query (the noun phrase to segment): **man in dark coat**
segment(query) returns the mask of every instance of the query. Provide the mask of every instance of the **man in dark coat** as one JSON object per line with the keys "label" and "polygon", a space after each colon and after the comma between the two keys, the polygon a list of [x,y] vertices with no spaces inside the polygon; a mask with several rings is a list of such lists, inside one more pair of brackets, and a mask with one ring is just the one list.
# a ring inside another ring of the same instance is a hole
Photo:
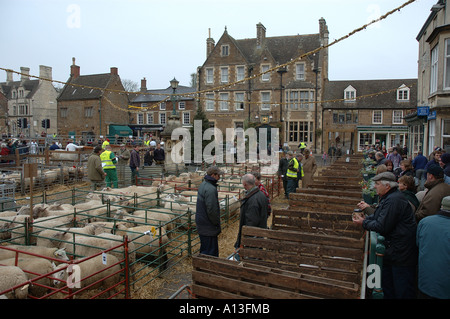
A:
{"label": "man in dark coat", "polygon": [[375,176],[373,179],[377,193],[380,197],[380,201],[375,211],[372,215],[366,217],[358,215],[353,216],[354,223],[361,225],[364,229],[376,232],[385,237],[385,254],[383,259],[382,280],[381,279],[383,292],[386,299],[397,298],[407,298],[412,299],[416,297],[415,284],[415,274],[417,262],[416,230],[417,228],[413,211],[409,203],[403,195],[398,189],[398,184],[394,174],[390,172],[385,172]]}
{"label": "man in dark coat", "polygon": [[223,173],[220,169],[215,166],[209,167],[203,181],[198,189],[195,219],[196,225],[200,240],[200,253],[203,254],[219,257],[218,237],[221,231],[220,214],[220,210],[217,187],[217,182]]}
{"label": "man in dark coat", "polygon": [[277,174],[281,177],[283,184],[284,194],[287,199],[288,194],[287,193],[287,178],[286,174],[288,166],[288,159],[286,158],[287,154],[283,152],[280,160]]}
{"label": "man in dark coat", "polygon": [[129,164],[131,171],[131,183],[132,185],[136,185],[136,179],[139,175],[140,160],[139,149],[138,145],[135,145],[133,149],[130,153],[130,159]]}
{"label": "man in dark coat", "polygon": [[236,249],[240,247],[241,243],[241,234],[243,225],[263,228],[267,228],[268,205],[268,201],[266,196],[258,188],[255,183],[255,177],[251,174],[247,174],[242,177],[242,182],[243,186],[246,191],[245,197],[241,200],[240,215],[240,221],[237,242],[236,240],[235,247]]}
{"label": "man in dark coat", "polygon": [[161,148],[161,144],[157,144],[157,146],[155,150],[153,152],[153,158],[157,165],[163,165],[165,160],[165,154],[164,149]]}

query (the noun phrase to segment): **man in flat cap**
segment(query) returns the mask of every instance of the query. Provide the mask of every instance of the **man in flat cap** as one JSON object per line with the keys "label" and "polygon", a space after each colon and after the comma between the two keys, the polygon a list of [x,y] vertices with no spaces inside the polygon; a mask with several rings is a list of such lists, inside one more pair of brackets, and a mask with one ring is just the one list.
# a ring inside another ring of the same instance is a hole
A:
{"label": "man in flat cap", "polygon": [[427,171],[427,178],[426,182],[424,186],[427,190],[420,204],[415,213],[416,222],[418,223],[424,217],[436,214],[439,211],[442,199],[447,196],[450,196],[450,186],[444,182],[444,170],[437,164],[428,166]]}
{"label": "man in flat cap", "polygon": [[353,215],[353,222],[370,231],[374,231],[385,237],[385,245],[386,249],[383,261],[382,278],[382,287],[385,299],[410,298],[416,298],[415,287],[415,271],[417,263],[416,230],[417,229],[413,211],[408,201],[398,189],[398,185],[395,175],[390,172],[384,172],[377,175],[373,178],[375,189],[380,199],[377,207],[372,215],[366,217],[358,215]]}

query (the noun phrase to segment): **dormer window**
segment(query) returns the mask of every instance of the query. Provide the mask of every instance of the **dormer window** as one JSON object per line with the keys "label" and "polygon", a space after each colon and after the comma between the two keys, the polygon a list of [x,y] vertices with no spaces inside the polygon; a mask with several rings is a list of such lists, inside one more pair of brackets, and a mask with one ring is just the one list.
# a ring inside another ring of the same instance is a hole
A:
{"label": "dormer window", "polygon": [[410,90],[407,86],[403,84],[397,91],[397,101],[409,101],[410,91]]}
{"label": "dormer window", "polygon": [[222,45],[221,48],[221,56],[228,56],[229,54],[229,45]]}
{"label": "dormer window", "polygon": [[345,102],[354,102],[356,99],[356,89],[349,85],[344,91],[344,96]]}

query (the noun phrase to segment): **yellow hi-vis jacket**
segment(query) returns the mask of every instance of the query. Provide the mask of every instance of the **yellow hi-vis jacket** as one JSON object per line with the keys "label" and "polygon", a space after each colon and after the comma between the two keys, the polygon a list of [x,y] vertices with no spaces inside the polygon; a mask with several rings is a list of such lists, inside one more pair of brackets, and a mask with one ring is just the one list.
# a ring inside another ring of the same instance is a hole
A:
{"label": "yellow hi-vis jacket", "polygon": [[107,150],[106,150],[101,153],[100,157],[102,165],[103,170],[108,169],[115,169],[116,167],[113,162],[110,156],[112,152]]}
{"label": "yellow hi-vis jacket", "polygon": [[286,175],[289,178],[293,178],[297,179],[297,173],[299,165],[298,160],[294,157],[289,161],[289,165],[291,161],[294,161],[293,170],[291,170],[288,168]]}

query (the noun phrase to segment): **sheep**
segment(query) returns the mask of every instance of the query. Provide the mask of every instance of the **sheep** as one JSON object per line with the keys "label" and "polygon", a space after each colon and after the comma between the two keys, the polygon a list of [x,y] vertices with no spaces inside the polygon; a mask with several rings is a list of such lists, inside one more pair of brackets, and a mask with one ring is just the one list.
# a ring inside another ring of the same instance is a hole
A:
{"label": "sheep", "polygon": [[170,209],[164,208],[153,208],[148,210],[138,210],[134,212],[132,216],[134,217],[136,222],[141,222],[146,224],[155,225],[159,225],[159,222],[166,226],[167,230],[169,231],[175,228],[174,221],[174,215]]}
{"label": "sheep", "polygon": [[161,251],[163,255],[162,263],[166,264],[167,256],[165,246],[169,241],[168,237],[166,233],[165,227],[159,227],[157,228],[151,225],[146,225],[144,226],[140,226],[129,228],[124,228],[119,226],[115,234],[120,235],[127,236],[136,247],[135,254],[136,252],[136,258],[148,259],[159,255],[160,250],[159,249],[162,245]]}
{"label": "sheep", "polygon": [[[14,249],[23,252],[27,252],[35,254],[41,256],[51,258],[59,259],[63,261],[68,261],[69,259],[64,249],[51,248],[42,246],[33,246],[11,245],[5,246],[0,246],[0,260],[13,258],[17,255],[16,251],[7,249],[8,248]],[[19,252],[19,256],[30,258],[37,257],[35,258],[40,258],[40,257],[28,254],[20,254]]]}
{"label": "sheep", "polygon": [[68,242],[72,241],[74,237],[81,235],[88,235],[93,236],[104,232],[106,230],[100,225],[89,224],[84,227],[60,228],[48,229],[41,231],[36,241],[37,245],[48,247],[52,247],[52,242],[56,241],[63,242]]}
{"label": "sheep", "polygon": [[[38,204],[33,207],[33,210],[32,217],[36,219],[42,217],[46,217],[48,216],[47,209],[47,205],[43,204]],[[30,209],[29,205],[24,205],[26,206],[22,206],[17,213],[17,215],[25,215],[30,216]]]}
{"label": "sheep", "polygon": [[[79,213],[83,215],[89,215],[89,219],[91,222],[94,221],[99,221],[102,216],[106,216],[108,209],[107,205],[104,204],[100,201],[95,200],[91,200],[91,201],[76,204],[76,205],[72,206],[77,209],[77,213]],[[112,212],[116,211],[120,208],[112,205],[110,207],[110,212]]]}
{"label": "sheep", "polygon": [[[76,281],[69,283],[73,285],[72,289],[75,291],[89,286],[90,289],[98,288],[102,286],[105,289],[115,286],[120,280],[120,275],[121,269],[118,258],[110,254],[103,255],[99,255],[85,260],[85,258],[74,260],[74,265],[79,266],[79,282]],[[53,285],[59,288],[64,285],[61,281],[67,283],[68,277],[68,272],[67,270],[68,264],[61,264],[57,266],[55,264],[52,270],[57,271],[54,275]],[[117,288],[113,288],[107,292],[110,297]],[[74,276],[76,280],[78,276]]]}
{"label": "sheep", "polygon": [[17,214],[17,212],[15,211],[4,211],[0,212],[0,222],[3,217],[7,217],[16,216]]}
{"label": "sheep", "polygon": [[[0,293],[25,283],[28,281],[27,275],[23,271],[22,269],[16,266],[0,266]],[[29,284],[26,284],[21,287],[19,287],[4,294],[0,295],[0,297],[4,296],[8,299],[26,299],[28,295]]]}
{"label": "sheep", "polygon": [[[70,242],[64,242],[52,241],[50,244],[54,246],[52,247],[65,248],[67,254],[86,257],[94,255],[105,250],[107,250],[120,245],[124,240],[122,236],[109,233],[102,233],[94,237],[89,237],[81,235],[75,236],[75,242],[72,237]],[[130,263],[135,261],[135,247],[132,242],[128,242],[129,259]],[[125,256],[123,247],[118,247],[108,253],[112,254],[122,260]]]}
{"label": "sheep", "polygon": [[[49,216],[45,217],[39,218],[33,221],[33,231],[31,234],[30,244],[36,244],[39,234],[42,230],[59,227],[71,225],[73,224],[73,216]],[[25,227],[21,227],[17,229],[19,231],[11,231],[11,240],[18,244],[25,244]],[[25,216],[24,214],[20,216]]]}
{"label": "sheep", "polygon": [[[37,277],[51,273],[53,270],[52,262],[46,259],[42,258],[33,258],[19,257],[16,263],[16,258],[12,258],[6,259],[0,261],[0,265],[11,266],[18,266],[24,271],[27,276],[28,280],[32,280]],[[39,285],[32,284],[29,288],[30,294],[36,297],[43,297],[47,292],[49,286],[50,288],[51,282],[48,277],[43,277],[36,281]]]}
{"label": "sheep", "polygon": [[116,229],[118,225],[123,225],[123,226],[128,228],[137,226],[137,224],[132,220],[127,218],[126,221],[121,221],[123,220],[117,221],[98,221],[89,223],[88,225],[99,225],[103,228],[104,232],[110,232],[114,234],[115,230]]}
{"label": "sheep", "polygon": [[12,234],[17,232],[21,232],[23,233],[25,227],[24,227],[26,219],[30,217],[29,216],[23,215],[14,215],[16,216],[12,216],[2,217],[0,220],[0,240],[12,239]]}

